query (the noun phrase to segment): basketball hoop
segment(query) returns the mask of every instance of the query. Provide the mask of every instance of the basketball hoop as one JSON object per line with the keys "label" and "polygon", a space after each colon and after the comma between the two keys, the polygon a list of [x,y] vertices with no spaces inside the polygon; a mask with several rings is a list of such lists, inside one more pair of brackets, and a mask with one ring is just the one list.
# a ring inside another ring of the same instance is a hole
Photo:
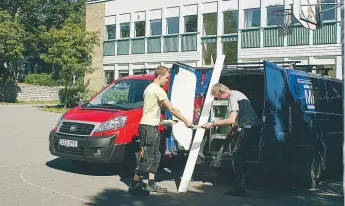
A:
{"label": "basketball hoop", "polygon": [[284,9],[280,10],[277,10],[272,12],[271,15],[276,17],[279,21],[280,23],[278,24],[279,34],[281,36],[285,36],[291,33],[292,29],[293,26],[295,22],[293,17],[293,13],[292,9]]}

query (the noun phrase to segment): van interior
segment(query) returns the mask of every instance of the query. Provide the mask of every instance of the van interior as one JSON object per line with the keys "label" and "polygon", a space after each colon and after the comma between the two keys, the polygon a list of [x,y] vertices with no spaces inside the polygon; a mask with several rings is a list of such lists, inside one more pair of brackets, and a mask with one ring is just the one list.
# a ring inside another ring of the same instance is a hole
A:
{"label": "van interior", "polygon": [[[249,71],[247,70],[237,71],[226,73],[221,75],[219,82],[229,87],[230,89],[239,91],[246,95],[250,101],[260,121],[262,116],[264,104],[264,75],[263,70],[255,70]],[[209,132],[207,132],[202,144],[203,146],[202,152],[204,156],[216,156],[223,145],[223,156],[230,156],[231,152],[231,148],[233,148],[234,144],[230,144],[228,140],[214,138],[210,138]],[[258,161],[259,148],[260,134],[260,125],[257,126],[247,132],[246,135],[250,140],[251,147],[250,152],[248,159],[254,161]]]}

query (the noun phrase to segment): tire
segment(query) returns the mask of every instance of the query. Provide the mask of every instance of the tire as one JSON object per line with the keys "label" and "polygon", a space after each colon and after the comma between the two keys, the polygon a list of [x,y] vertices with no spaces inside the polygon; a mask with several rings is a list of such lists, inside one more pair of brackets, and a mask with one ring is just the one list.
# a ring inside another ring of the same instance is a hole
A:
{"label": "tire", "polygon": [[305,176],[302,182],[303,183],[303,187],[307,189],[312,189],[318,187],[319,184],[323,173],[323,165],[324,163],[323,158],[320,152],[318,152],[313,155],[308,164],[308,166],[306,170]]}

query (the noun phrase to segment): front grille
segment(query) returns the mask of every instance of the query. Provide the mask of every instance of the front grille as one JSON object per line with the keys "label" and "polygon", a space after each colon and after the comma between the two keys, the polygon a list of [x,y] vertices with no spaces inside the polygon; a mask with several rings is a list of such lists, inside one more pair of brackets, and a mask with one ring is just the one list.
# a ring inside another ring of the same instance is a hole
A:
{"label": "front grille", "polygon": [[55,143],[54,144],[54,151],[64,154],[72,155],[77,156],[83,156],[84,148],[84,147],[71,148],[67,147],[59,146],[57,142]]}
{"label": "front grille", "polygon": [[89,136],[93,130],[95,126],[96,125],[90,124],[79,123],[69,122],[63,122],[59,130],[59,132],[67,134],[82,135]]}

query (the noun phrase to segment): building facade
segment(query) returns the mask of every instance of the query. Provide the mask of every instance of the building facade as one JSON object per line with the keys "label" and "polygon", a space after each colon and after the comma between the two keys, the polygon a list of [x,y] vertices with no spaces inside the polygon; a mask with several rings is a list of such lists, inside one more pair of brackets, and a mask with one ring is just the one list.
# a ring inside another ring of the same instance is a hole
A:
{"label": "building facade", "polygon": [[[341,39],[341,29],[340,25],[341,17],[340,9],[326,11],[323,15],[323,27],[316,31],[308,30],[295,22],[291,34],[284,36],[279,35],[278,23],[280,25],[280,19],[272,15],[273,11],[290,8],[293,0],[173,0],[147,0],[143,1],[133,0],[92,0],[87,3],[87,30],[100,31],[101,45],[95,53],[94,58],[95,65],[99,69],[91,77],[91,84],[95,87],[102,87],[113,80],[123,76],[148,72],[160,64],[170,66],[175,62],[180,62],[195,66],[207,66],[215,64],[216,56],[222,54],[226,55],[225,64],[263,60],[282,61],[300,60],[304,64],[313,64],[320,68],[333,68],[328,75],[341,78],[342,74]],[[333,3],[341,0],[322,0]],[[323,6],[323,10],[327,10],[330,6]],[[98,79],[92,81],[93,76]]]}

